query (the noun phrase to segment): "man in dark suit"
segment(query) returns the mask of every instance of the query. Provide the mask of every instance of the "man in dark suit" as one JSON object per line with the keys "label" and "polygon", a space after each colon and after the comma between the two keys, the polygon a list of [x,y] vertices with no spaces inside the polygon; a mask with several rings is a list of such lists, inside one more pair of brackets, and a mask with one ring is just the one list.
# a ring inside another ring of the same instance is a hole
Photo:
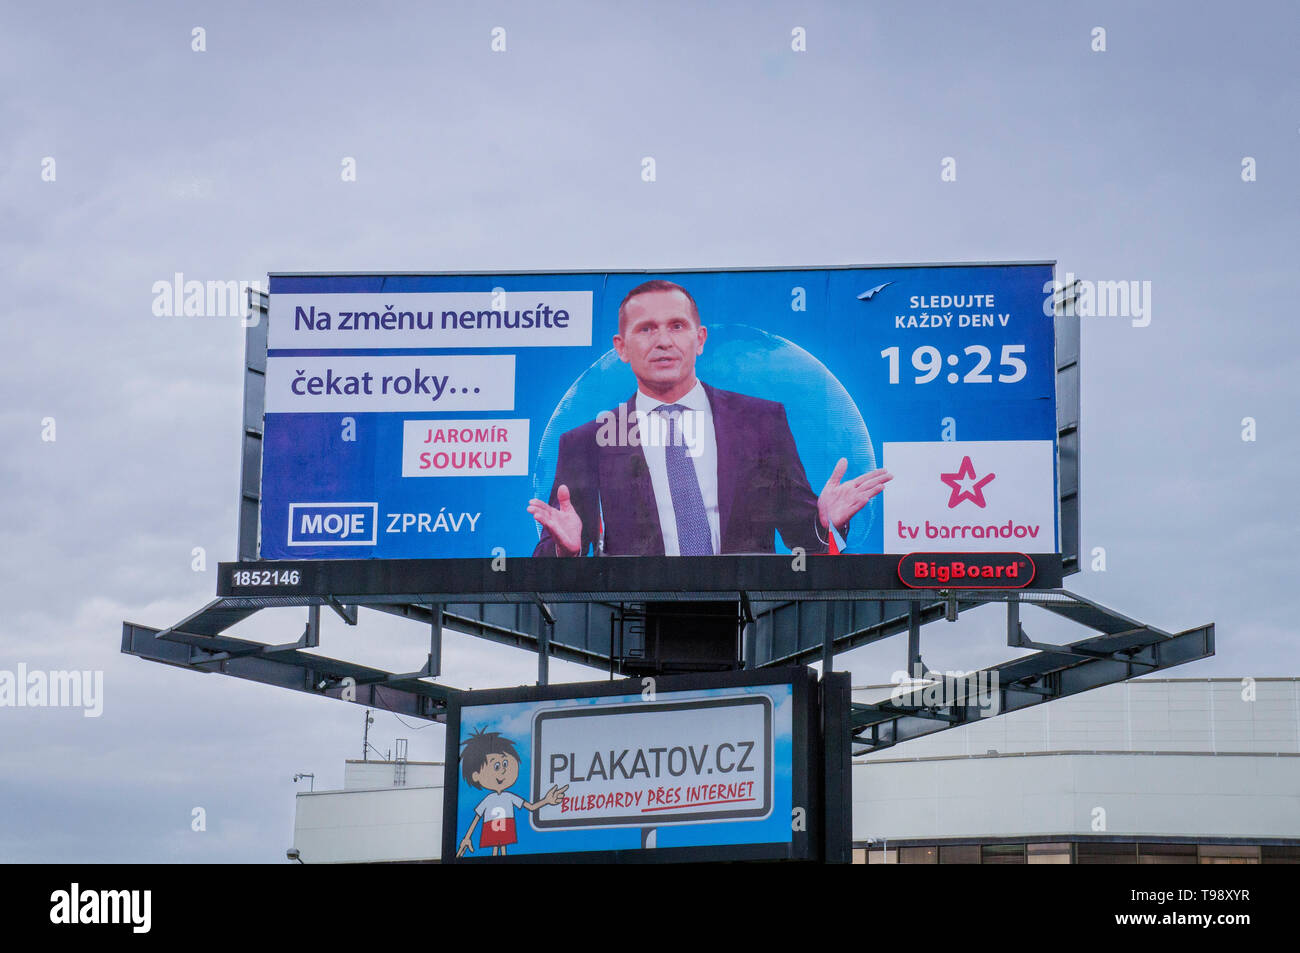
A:
{"label": "man in dark suit", "polygon": [[825,553],[836,535],[846,536],[850,519],[893,478],[881,468],[844,483],[847,459],[840,459],[819,495],[810,489],[782,404],[714,388],[695,378],[695,362],[708,336],[690,292],[671,282],[654,279],[631,290],[619,307],[619,332],[612,341],[620,359],[632,366],[639,391],[618,408],[561,436],[555,480],[549,503],[534,498],[526,507],[543,528],[534,556],[621,555],[706,555],[722,553],[772,553],[777,530],[787,547]]}

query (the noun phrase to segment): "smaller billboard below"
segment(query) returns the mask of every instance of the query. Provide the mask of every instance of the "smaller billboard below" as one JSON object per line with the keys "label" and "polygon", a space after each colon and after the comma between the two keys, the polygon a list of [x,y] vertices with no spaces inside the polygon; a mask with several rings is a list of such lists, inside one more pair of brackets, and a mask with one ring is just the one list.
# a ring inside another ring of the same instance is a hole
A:
{"label": "smaller billboard below", "polygon": [[[580,827],[644,826],[769,816],[772,809],[774,703],[787,701],[788,691],[755,694],[724,694],[713,699],[651,702],[643,705],[618,704],[570,710],[542,710],[536,714],[532,731],[534,790],[562,784],[565,792],[559,804],[541,806],[531,820],[537,830],[555,830]],[[672,781],[667,787],[654,783],[664,778]]]}
{"label": "smaller billboard below", "polygon": [[753,673],[729,673],[463,693],[449,712],[443,858],[464,861],[521,858],[554,860],[558,854],[584,859],[685,860],[705,849],[709,859],[751,857],[804,858],[813,856],[820,842],[808,829],[820,820],[806,811],[820,785],[809,774],[819,765],[816,723],[811,717],[816,674],[806,668]]}

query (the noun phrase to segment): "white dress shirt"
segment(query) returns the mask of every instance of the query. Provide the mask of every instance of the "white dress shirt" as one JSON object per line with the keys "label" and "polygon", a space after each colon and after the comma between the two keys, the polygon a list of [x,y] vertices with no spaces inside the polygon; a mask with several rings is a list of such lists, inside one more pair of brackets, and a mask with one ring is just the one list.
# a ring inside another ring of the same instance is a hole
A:
{"label": "white dress shirt", "polygon": [[677,401],[666,402],[637,391],[634,407],[638,413],[641,448],[647,463],[655,496],[666,555],[675,556],[680,555],[675,512],[670,491],[665,452],[669,425],[666,415],[651,413],[664,403],[674,403],[685,407],[677,428],[678,435],[694,465],[710,529],[713,554],[720,553],[720,521],[718,503],[718,451],[711,407],[702,385],[698,381],[693,389]]}

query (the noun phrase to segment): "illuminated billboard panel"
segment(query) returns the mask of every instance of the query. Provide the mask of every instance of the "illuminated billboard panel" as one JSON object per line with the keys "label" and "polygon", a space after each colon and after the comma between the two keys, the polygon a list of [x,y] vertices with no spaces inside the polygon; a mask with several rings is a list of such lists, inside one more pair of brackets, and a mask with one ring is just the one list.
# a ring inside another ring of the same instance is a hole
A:
{"label": "illuminated billboard panel", "polygon": [[733,271],[422,275],[272,275],[267,335],[260,554],[263,559],[451,559],[508,557],[733,556],[792,552],[854,556],[923,552],[1059,552],[1054,343],[1050,263]]}

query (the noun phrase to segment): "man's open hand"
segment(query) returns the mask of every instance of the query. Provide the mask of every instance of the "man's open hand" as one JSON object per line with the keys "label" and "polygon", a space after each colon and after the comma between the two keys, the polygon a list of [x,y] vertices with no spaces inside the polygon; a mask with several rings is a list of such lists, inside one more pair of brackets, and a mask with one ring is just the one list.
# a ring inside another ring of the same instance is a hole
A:
{"label": "man's open hand", "polygon": [[818,511],[821,524],[824,528],[842,529],[858,511],[883,489],[883,485],[894,478],[884,468],[876,469],[847,482],[841,482],[848,466],[848,460],[841,457],[818,498]]}
{"label": "man's open hand", "polygon": [[583,527],[581,519],[572,505],[568,488],[562,484],[557,489],[557,506],[553,507],[541,500],[535,498],[530,501],[527,507],[528,512],[548,530],[554,542],[557,556],[577,556],[582,548]]}

